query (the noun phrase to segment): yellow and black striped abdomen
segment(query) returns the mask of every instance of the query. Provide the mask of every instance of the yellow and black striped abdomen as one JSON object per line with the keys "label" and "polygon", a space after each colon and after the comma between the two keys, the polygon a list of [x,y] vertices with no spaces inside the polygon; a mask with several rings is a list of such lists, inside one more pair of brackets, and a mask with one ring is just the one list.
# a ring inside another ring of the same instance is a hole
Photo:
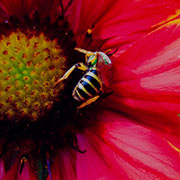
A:
{"label": "yellow and black striped abdomen", "polygon": [[80,80],[74,89],[73,93],[73,97],[77,100],[79,101],[83,101],[88,99],[94,96],[102,91],[102,83],[97,74],[97,70],[95,69],[91,69],[93,70],[89,70]]}

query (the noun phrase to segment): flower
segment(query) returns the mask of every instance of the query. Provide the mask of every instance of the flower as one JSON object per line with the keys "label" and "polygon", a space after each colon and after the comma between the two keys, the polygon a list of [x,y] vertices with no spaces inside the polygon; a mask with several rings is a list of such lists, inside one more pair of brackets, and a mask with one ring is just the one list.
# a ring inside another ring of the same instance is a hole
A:
{"label": "flower", "polygon": [[[59,1],[41,0],[35,1],[1,0],[0,4],[1,22],[0,26],[1,38],[1,53],[0,57],[1,67],[1,81],[0,98],[1,108],[0,112],[1,122],[0,145],[1,149],[0,160],[0,179],[5,180],[21,179],[80,180],[106,179],[110,180],[123,179],[179,179],[180,175],[179,161],[180,145],[178,141],[179,122],[179,108],[178,97],[179,77],[178,73],[179,57],[178,53],[179,33],[178,17],[180,4],[176,0],[169,1],[161,0],[157,2],[153,0],[141,1],[128,0],[124,1],[116,0],[99,1],[89,0]],[[75,71],[73,77],[57,87],[53,86],[57,79],[64,74],[68,68],[85,57],[80,53],[75,51],[75,46],[92,51],[105,51],[111,48],[112,74],[111,85],[106,89],[112,92],[109,96],[103,95],[98,102],[79,110],[75,109],[80,104],[72,98],[72,90],[81,76],[83,75]]]}

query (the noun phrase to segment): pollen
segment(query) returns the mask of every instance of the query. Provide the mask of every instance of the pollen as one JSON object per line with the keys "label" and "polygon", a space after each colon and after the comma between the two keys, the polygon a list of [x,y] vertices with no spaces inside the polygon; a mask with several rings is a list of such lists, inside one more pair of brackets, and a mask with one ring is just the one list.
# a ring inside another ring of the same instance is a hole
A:
{"label": "pollen", "polygon": [[30,119],[31,120],[36,120],[44,114],[48,110],[50,109],[54,101],[58,99],[58,93],[64,90],[64,84],[59,85],[58,89],[54,90],[54,85],[57,80],[65,73],[64,67],[65,67],[66,58],[63,53],[63,52],[56,39],[50,40],[46,35],[42,33],[38,35],[29,35],[18,30],[15,32],[13,32],[7,36],[2,36],[0,40],[0,107],[0,119],[6,117],[7,120],[16,119],[15,115],[16,116]]}

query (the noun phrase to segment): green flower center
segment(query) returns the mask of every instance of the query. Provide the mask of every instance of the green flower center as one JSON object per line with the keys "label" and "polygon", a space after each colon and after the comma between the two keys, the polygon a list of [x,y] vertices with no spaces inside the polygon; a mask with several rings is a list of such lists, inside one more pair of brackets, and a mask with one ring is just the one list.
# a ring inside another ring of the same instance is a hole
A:
{"label": "green flower center", "polygon": [[13,32],[8,36],[2,36],[0,43],[0,119],[3,119],[5,115],[7,119],[11,119],[15,116],[22,117],[27,117],[33,120],[37,119],[41,116],[49,109],[50,109],[55,99],[57,99],[59,92],[64,89],[62,82],[56,89],[53,88],[54,84],[65,72],[65,63],[66,59],[63,54],[61,47],[58,45],[57,40],[49,40],[42,32],[39,36],[33,35],[29,36],[23,33],[19,30],[15,31],[17,32]]}

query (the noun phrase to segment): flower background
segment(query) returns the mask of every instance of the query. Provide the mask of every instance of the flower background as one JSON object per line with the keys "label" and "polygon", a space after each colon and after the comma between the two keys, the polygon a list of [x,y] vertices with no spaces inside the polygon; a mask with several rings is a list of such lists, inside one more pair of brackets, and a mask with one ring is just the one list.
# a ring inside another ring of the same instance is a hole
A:
{"label": "flower background", "polygon": [[[154,0],[105,0],[96,1],[94,0],[74,0],[66,12],[65,17],[73,31],[77,46],[89,50],[97,50],[104,51],[110,48],[119,50],[111,57],[113,65],[113,77],[111,87],[113,94],[101,102],[94,108],[90,108],[89,112],[93,112],[93,115],[89,116],[91,125],[78,134],[78,143],[81,149],[87,149],[86,153],[82,154],[70,149],[57,150],[58,152],[51,168],[52,176],[48,176],[48,180],[107,180],[132,179],[136,180],[171,179],[180,180],[180,152],[179,148],[180,107],[179,98],[180,100],[179,48],[179,33],[180,29],[179,24],[179,13],[180,3],[176,0],[159,0],[158,2]],[[61,9],[59,5],[59,1],[41,0],[36,1],[30,0],[26,1],[16,0],[0,0],[0,21],[6,21],[11,15],[16,15],[20,20],[27,12],[30,16],[37,9],[42,18],[51,15],[53,21]],[[0,163],[0,179],[7,180],[36,179],[34,174],[27,161],[21,175],[19,172],[19,161],[17,160],[9,171],[5,172],[3,162],[1,158]],[[63,2],[64,7],[68,6],[69,1],[65,0]],[[90,38],[87,38],[87,29],[91,30]]]}

